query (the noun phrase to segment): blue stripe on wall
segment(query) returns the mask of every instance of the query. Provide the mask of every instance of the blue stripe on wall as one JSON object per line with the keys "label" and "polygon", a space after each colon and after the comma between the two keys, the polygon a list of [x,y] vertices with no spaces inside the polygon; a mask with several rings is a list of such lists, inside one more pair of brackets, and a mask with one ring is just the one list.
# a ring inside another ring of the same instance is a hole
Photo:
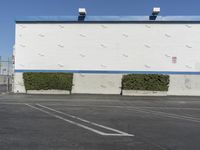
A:
{"label": "blue stripe on wall", "polygon": [[[149,19],[149,16],[87,16],[84,18],[84,22],[88,22],[92,21],[93,22],[106,22],[110,21],[115,22],[137,22],[146,21],[151,22],[153,21]],[[78,20],[78,16],[30,16],[28,17],[18,17],[16,18],[16,22],[81,22]],[[159,16],[152,22],[158,22],[156,21],[163,22],[184,22],[199,22],[200,20],[200,16]]]}
{"label": "blue stripe on wall", "polygon": [[16,73],[33,72],[38,72],[53,73],[57,72],[68,73],[80,73],[97,74],[172,74],[177,75],[175,74],[180,75],[200,75],[200,72],[192,72],[176,71],[125,71],[109,70],[110,71],[104,70],[17,70],[19,69],[15,70]]}

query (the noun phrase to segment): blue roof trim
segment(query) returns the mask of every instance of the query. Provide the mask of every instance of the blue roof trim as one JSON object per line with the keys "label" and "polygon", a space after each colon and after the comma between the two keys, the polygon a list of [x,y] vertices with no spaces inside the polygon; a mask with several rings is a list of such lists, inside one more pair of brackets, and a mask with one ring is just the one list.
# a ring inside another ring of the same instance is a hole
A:
{"label": "blue roof trim", "polygon": [[174,71],[119,71],[113,70],[109,71],[105,70],[17,70],[19,69],[15,70],[16,73],[31,72],[39,72],[52,73],[56,72],[69,73],[80,73],[97,74],[167,74],[171,75],[169,74],[185,75],[200,75],[200,72],[190,72]]}
{"label": "blue roof trim", "polygon": [[[159,16],[155,19],[157,20],[150,20],[149,17],[151,16],[86,16],[83,22],[200,22],[200,16]],[[81,20],[78,20],[79,16],[32,16],[28,17],[18,17],[16,18],[16,22],[78,22]]]}

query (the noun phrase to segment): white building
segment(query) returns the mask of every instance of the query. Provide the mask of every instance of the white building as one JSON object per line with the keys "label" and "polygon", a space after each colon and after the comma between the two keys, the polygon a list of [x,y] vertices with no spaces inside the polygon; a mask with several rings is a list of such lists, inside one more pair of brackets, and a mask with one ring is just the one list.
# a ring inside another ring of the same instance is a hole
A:
{"label": "white building", "polygon": [[74,82],[73,93],[92,93],[115,94],[120,94],[121,79],[123,74],[139,73],[140,74],[170,74],[170,82],[169,95],[200,95],[200,17],[196,16],[182,16],[164,17],[158,16],[155,20],[151,20],[149,16],[112,16],[100,17],[90,16],[82,17],[72,16],[70,17],[33,17],[17,18],[16,23],[15,64],[15,75],[14,92],[25,93],[22,76],[23,72],[70,72],[74,73]]}

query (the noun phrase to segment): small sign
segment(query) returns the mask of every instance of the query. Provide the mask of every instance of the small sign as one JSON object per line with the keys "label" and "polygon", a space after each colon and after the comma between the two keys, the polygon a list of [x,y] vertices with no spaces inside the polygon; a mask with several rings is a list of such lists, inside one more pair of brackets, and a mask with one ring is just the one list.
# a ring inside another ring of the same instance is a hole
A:
{"label": "small sign", "polygon": [[13,64],[15,64],[15,56],[13,54],[12,59]]}
{"label": "small sign", "polygon": [[172,57],[172,63],[175,64],[177,63],[177,57]]}

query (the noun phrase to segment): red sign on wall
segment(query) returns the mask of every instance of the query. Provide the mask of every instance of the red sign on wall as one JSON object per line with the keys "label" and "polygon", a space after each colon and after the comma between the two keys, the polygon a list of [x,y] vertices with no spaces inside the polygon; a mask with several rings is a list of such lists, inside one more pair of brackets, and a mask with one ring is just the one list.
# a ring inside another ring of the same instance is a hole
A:
{"label": "red sign on wall", "polygon": [[177,57],[172,57],[172,63],[175,64],[177,63]]}

